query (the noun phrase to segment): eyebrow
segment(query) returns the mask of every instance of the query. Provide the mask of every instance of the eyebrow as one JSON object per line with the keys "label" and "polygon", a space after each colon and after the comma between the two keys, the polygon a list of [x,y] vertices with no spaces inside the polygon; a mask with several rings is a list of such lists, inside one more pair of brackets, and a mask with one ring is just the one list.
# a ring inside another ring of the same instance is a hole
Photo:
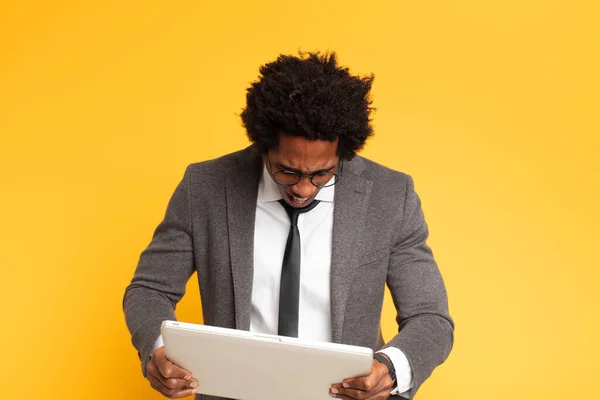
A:
{"label": "eyebrow", "polygon": [[[297,169],[292,168],[284,165],[280,163],[277,163],[277,166],[283,170],[286,170],[298,173],[303,174],[303,172]],[[321,173],[330,172],[335,166],[335,165],[328,168],[317,170],[311,173],[310,175],[313,175]]]}

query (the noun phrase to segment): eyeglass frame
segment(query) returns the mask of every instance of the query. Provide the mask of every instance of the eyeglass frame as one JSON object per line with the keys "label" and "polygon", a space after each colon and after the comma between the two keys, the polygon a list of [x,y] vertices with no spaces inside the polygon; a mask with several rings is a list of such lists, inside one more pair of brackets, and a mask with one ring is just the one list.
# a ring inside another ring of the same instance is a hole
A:
{"label": "eyeglass frame", "polygon": [[[309,178],[310,183],[314,186],[318,188],[322,188],[334,186],[342,177],[344,161],[345,160],[341,159],[338,164],[339,168],[339,173],[337,172],[335,173],[327,172],[327,174],[331,174],[335,179],[334,183],[330,185],[323,185],[315,184],[312,179],[320,174],[324,174],[323,172],[319,172],[311,174],[305,174],[300,172],[300,171],[288,169],[282,169],[274,173],[272,168],[273,166],[269,155],[267,154],[266,158],[270,166],[267,170],[276,183],[282,186],[293,186],[297,184],[305,177]],[[295,183],[288,184],[284,183],[280,183],[275,177],[275,175],[282,172],[289,173],[296,175],[298,179]]]}

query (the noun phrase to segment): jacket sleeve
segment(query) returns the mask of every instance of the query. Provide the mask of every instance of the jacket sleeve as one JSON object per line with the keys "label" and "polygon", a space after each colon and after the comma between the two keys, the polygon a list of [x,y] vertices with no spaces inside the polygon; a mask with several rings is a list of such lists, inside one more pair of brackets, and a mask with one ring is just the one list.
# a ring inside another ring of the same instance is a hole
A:
{"label": "jacket sleeve", "polygon": [[412,179],[408,176],[403,207],[402,220],[396,242],[393,247],[390,258],[387,281],[397,312],[399,332],[385,347],[393,346],[402,350],[408,358],[413,373],[413,383],[410,395],[411,399],[421,385],[448,356],[453,344],[454,323],[449,314],[446,289],[431,250],[426,243],[428,236],[428,228],[424,219],[420,201],[415,191]]}
{"label": "jacket sleeve", "polygon": [[141,255],[133,279],[126,289],[123,301],[123,308],[127,325],[131,335],[133,345],[137,350],[141,361],[143,373],[146,377],[146,365],[150,358],[154,343],[160,334],[160,327],[163,320],[175,320],[175,306],[185,293],[186,284],[194,270],[191,213],[190,208],[189,174],[188,170],[172,195],[164,218],[155,231],[151,242]]}

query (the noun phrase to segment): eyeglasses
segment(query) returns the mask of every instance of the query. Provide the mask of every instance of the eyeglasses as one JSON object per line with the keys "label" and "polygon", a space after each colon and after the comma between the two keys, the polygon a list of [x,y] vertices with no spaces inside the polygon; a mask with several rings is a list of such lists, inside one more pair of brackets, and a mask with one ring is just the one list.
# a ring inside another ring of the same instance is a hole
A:
{"label": "eyeglasses", "polygon": [[333,186],[341,179],[343,168],[343,160],[340,161],[339,173],[325,172],[317,172],[313,174],[304,174],[298,171],[285,169],[275,172],[272,169],[273,165],[268,156],[267,158],[269,165],[269,172],[277,184],[288,186],[292,186],[298,183],[304,177],[308,177],[311,183],[315,186],[320,188]]}

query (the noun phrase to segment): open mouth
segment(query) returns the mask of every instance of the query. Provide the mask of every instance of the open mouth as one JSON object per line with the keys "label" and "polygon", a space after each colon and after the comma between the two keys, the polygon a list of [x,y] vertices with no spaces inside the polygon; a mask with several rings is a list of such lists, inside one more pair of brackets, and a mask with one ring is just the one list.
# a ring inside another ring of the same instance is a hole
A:
{"label": "open mouth", "polygon": [[303,197],[297,197],[286,192],[287,199],[286,199],[288,203],[294,207],[295,207],[299,208],[304,207],[310,203],[314,197],[314,196],[307,197],[301,198]]}

